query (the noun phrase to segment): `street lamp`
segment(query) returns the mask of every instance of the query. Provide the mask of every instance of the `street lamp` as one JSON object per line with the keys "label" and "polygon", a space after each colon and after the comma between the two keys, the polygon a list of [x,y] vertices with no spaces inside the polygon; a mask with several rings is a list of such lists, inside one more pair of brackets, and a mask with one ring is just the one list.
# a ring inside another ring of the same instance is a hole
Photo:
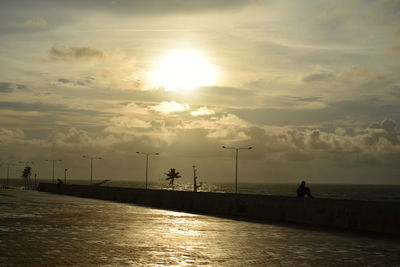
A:
{"label": "street lamp", "polygon": [[66,184],[67,174],[68,169],[66,167],[64,170],[64,184]]}
{"label": "street lamp", "polygon": [[9,163],[7,165],[7,171],[6,184],[6,188],[8,188],[9,180],[9,176],[10,166],[15,166],[15,164]]}
{"label": "street lamp", "polygon": [[[5,163],[0,163],[0,167],[2,167],[4,164]],[[5,177],[3,175],[3,179],[5,179]],[[1,173],[0,172],[0,174],[1,174]]]}
{"label": "street lamp", "polygon": [[236,158],[235,173],[235,193],[237,193],[237,184],[238,168],[238,152],[239,150],[243,150],[247,149],[248,150],[253,148],[251,147],[242,148],[230,147],[222,146],[222,148],[226,149],[230,149],[235,150],[236,154]]}
{"label": "street lamp", "polygon": [[99,159],[99,160],[103,158],[99,157],[93,157],[84,155],[81,157],[85,158],[90,159],[91,164],[90,177],[90,185],[92,185],[93,177],[93,160],[95,159]]}
{"label": "street lamp", "polygon": [[148,161],[149,155],[159,155],[159,153],[148,153],[140,152],[136,152],[137,154],[141,154],[146,156],[146,169],[145,184],[145,189],[149,188],[148,187]]}
{"label": "street lamp", "polygon": [[52,182],[54,185],[55,171],[55,162],[61,162],[62,160],[57,159],[53,159],[49,160],[47,159],[44,161],[51,162],[52,162]]}

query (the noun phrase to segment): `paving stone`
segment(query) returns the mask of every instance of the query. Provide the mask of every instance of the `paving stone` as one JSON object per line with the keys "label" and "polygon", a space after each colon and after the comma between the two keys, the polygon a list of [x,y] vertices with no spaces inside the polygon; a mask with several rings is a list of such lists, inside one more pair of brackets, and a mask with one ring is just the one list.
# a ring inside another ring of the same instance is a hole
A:
{"label": "paving stone", "polygon": [[281,225],[245,221],[157,209],[134,205],[42,193],[34,191],[12,190],[0,190],[0,266],[183,266],[364,266],[400,266],[400,243],[398,239],[335,232]]}

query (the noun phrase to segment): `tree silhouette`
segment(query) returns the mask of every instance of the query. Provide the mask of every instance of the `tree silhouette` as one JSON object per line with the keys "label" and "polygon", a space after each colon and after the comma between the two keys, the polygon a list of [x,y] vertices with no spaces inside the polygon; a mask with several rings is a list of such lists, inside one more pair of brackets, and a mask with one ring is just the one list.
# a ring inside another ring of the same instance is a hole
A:
{"label": "tree silhouette", "polygon": [[22,178],[24,179],[25,187],[28,187],[30,183],[31,169],[31,167],[30,166],[26,166],[23,171],[22,174]]}
{"label": "tree silhouette", "polygon": [[175,168],[171,168],[167,173],[164,174],[167,176],[166,180],[169,180],[169,185],[172,186],[172,190],[174,190],[174,183],[175,179],[181,178],[181,174],[180,176],[179,172],[176,172]]}

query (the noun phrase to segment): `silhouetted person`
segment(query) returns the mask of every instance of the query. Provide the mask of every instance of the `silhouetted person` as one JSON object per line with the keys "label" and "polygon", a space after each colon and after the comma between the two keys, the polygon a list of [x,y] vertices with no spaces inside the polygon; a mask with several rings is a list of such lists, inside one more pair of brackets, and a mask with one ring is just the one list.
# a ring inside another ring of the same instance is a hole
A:
{"label": "silhouetted person", "polygon": [[61,179],[57,179],[57,185],[59,185],[63,184],[63,181]]}
{"label": "silhouetted person", "polygon": [[302,181],[300,185],[297,190],[297,196],[299,197],[303,197],[308,196],[309,198],[313,198],[312,194],[311,196],[311,192],[310,190],[306,185],[305,181]]}

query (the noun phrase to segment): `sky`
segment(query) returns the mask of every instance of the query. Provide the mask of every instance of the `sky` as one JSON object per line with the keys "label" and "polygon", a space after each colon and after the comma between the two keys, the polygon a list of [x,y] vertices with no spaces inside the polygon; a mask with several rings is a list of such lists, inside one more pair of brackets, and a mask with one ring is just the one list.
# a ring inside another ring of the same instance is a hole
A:
{"label": "sky", "polygon": [[94,179],[142,181],[145,174],[145,156],[135,152],[160,153],[149,160],[149,181],[165,181],[165,171],[175,167],[183,176],[182,181],[191,182],[193,175],[192,164],[196,165],[200,182],[233,182],[235,173],[235,151],[221,147],[254,148],[239,151],[239,183],[255,182],[272,183],[300,182],[323,183],[400,184],[400,0],[300,0],[296,1],[260,0],[130,0],[70,0],[0,0],[0,177],[5,177],[7,163],[19,163],[11,168],[11,177],[20,177],[23,167],[20,162],[34,161],[33,167],[39,178],[51,178],[52,167],[49,159],[62,159],[55,165],[56,177],[63,177],[65,167],[71,179],[89,179],[90,161],[81,156],[103,157],[94,161]]}

